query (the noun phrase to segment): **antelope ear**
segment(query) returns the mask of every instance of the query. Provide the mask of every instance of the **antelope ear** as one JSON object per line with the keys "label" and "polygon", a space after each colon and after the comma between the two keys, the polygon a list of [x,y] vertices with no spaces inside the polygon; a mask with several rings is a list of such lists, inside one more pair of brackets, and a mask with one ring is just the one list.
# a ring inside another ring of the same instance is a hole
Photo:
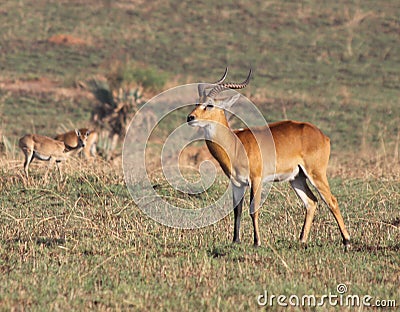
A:
{"label": "antelope ear", "polygon": [[220,101],[219,105],[223,108],[226,109],[230,109],[235,102],[240,98],[241,94],[239,93],[238,93],[233,96],[232,96]]}

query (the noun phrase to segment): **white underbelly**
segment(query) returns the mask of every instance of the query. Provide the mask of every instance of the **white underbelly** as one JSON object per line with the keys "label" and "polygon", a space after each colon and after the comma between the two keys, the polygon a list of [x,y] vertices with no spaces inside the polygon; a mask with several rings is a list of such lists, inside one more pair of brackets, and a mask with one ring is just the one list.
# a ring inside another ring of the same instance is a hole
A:
{"label": "white underbelly", "polygon": [[46,155],[41,154],[36,151],[34,151],[34,157],[40,160],[45,161],[49,161],[51,157],[52,156]]}
{"label": "white underbelly", "polygon": [[291,172],[281,173],[277,173],[272,175],[268,175],[264,177],[263,181],[264,183],[269,182],[280,182],[291,181],[295,179],[299,172],[299,168],[297,165],[294,170]]}

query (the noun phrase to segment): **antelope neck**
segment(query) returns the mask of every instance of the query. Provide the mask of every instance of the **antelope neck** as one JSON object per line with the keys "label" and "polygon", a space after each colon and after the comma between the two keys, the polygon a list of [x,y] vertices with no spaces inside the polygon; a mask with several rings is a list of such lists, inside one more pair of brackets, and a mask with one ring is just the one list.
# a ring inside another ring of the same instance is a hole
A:
{"label": "antelope neck", "polygon": [[229,127],[225,120],[225,124],[218,123],[214,123],[205,129],[206,143],[210,152],[213,156],[220,164],[224,172],[229,176],[231,175],[232,171],[232,166],[231,161],[235,155],[235,150],[237,143],[237,139],[235,135]]}
{"label": "antelope neck", "polygon": [[64,143],[65,147],[64,152],[66,153],[80,148],[83,146],[79,146],[79,143],[77,146],[73,147],[68,145]]}

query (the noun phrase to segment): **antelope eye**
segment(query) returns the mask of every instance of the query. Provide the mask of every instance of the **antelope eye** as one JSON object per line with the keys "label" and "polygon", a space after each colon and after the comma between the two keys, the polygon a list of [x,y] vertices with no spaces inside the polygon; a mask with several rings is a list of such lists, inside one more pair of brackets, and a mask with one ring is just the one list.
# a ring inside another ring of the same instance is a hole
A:
{"label": "antelope eye", "polygon": [[214,105],[210,104],[209,104],[205,107],[210,109],[214,107]]}

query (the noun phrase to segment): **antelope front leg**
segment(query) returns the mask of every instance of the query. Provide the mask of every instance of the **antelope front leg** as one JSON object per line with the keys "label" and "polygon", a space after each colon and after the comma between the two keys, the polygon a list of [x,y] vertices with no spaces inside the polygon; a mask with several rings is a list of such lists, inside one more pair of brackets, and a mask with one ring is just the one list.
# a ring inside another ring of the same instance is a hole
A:
{"label": "antelope front leg", "polygon": [[233,242],[236,243],[240,243],[240,226],[242,210],[243,200],[245,191],[245,187],[244,186],[240,186],[240,187],[236,186],[232,183],[233,196],[234,216],[234,233]]}
{"label": "antelope front leg", "polygon": [[47,168],[44,179],[44,183],[47,184],[48,180],[48,175],[51,168],[54,164],[55,163],[55,159],[52,157],[50,157],[49,162],[48,168]]}
{"label": "antelope front leg", "polygon": [[24,171],[27,181],[29,178],[29,166],[32,161],[34,157],[33,154],[33,150],[26,148],[25,149],[24,147],[23,152],[25,156],[24,167]]}
{"label": "antelope front leg", "polygon": [[252,220],[254,232],[254,246],[258,248],[261,244],[260,236],[259,231],[259,223],[258,221],[259,213],[261,198],[261,189],[262,191],[261,179],[255,179],[252,184],[250,196],[250,213]]}

